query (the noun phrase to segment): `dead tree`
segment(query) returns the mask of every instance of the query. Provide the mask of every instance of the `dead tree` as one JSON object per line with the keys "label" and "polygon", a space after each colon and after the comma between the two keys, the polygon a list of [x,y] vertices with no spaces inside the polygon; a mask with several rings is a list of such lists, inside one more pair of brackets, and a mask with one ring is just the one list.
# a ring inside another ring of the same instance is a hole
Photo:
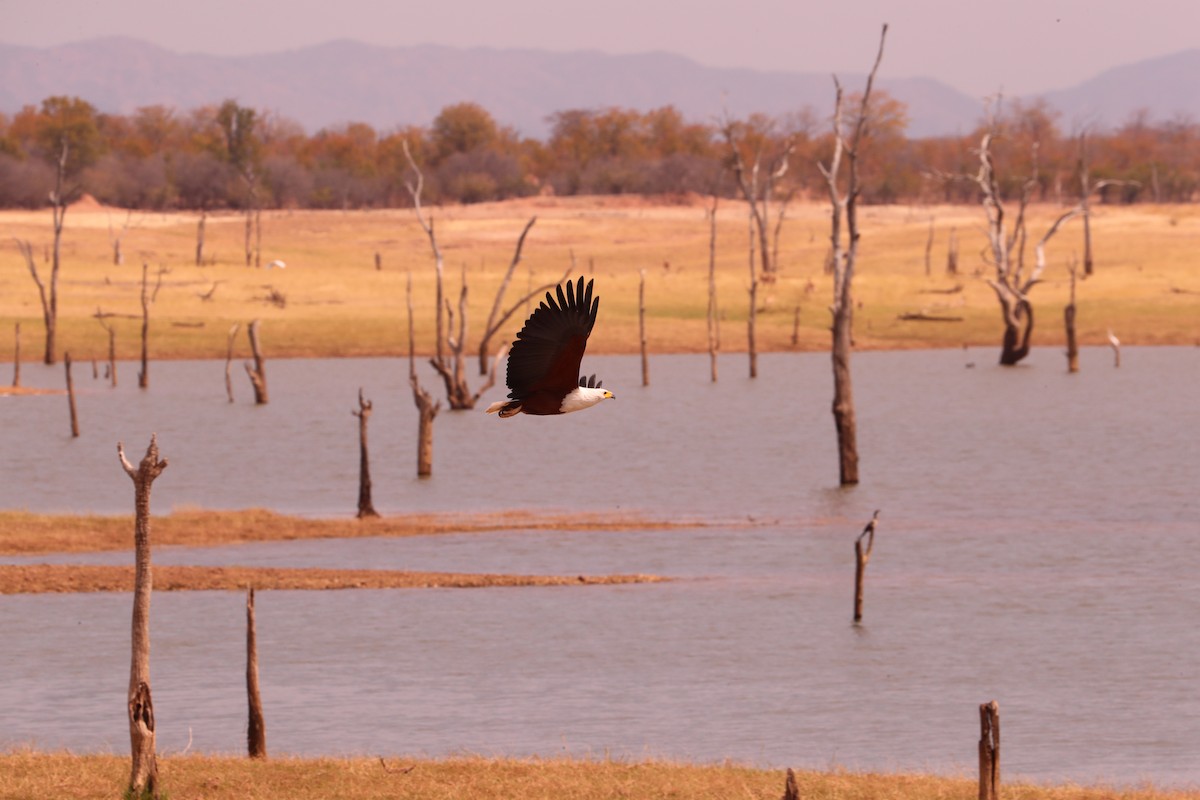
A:
{"label": "dead tree", "polygon": [[12,385],[14,389],[20,386],[21,348],[20,322],[15,323],[14,344],[14,357],[13,380]]}
{"label": "dead tree", "polygon": [[143,265],[140,300],[142,311],[141,340],[141,369],[138,376],[139,388],[148,388],[148,340],[150,307],[154,302],[161,287],[163,275],[169,271],[163,268],[158,269],[156,284],[151,292],[149,288],[148,277],[148,266],[144,261]]}
{"label": "dead tree", "polygon": [[[45,336],[45,347],[44,364],[51,365],[55,363],[55,346],[57,327],[57,284],[59,271],[58,246],[56,237],[55,254],[48,281],[44,282],[39,272],[31,245],[27,240],[14,239],[19,250],[25,259],[26,265],[38,289],[43,313]],[[59,216],[56,210],[55,224],[59,226]]]}
{"label": "dead tree", "polygon": [[533,298],[567,280],[573,272],[575,265],[573,255],[571,265],[556,282],[544,284],[535,289],[531,289],[511,306],[507,311],[501,312],[504,295],[517,266],[521,261],[523,246],[527,235],[536,221],[536,216],[531,218],[518,238],[513,257],[498,289],[481,338],[478,351],[479,365],[479,374],[483,376],[494,375],[495,362],[489,370],[490,343],[492,338],[518,309],[525,305]]}
{"label": "dead tree", "polygon": [[248,325],[248,337],[250,342],[254,363],[253,368],[249,362],[244,362],[244,367],[251,381],[255,396],[255,404],[260,405],[268,404],[268,392],[265,371],[265,359],[262,353],[258,333],[259,320],[255,319]]}
{"label": "dead tree", "polygon": [[444,293],[444,261],[436,236],[432,220],[426,220],[421,204],[421,195],[423,191],[423,175],[412,156],[405,140],[402,145],[409,164],[416,177],[416,182],[405,182],[414,203],[414,212],[421,227],[429,240],[434,259],[436,280],[435,353],[430,362],[444,381],[448,405],[453,410],[473,409],[479,398],[495,383],[495,362],[488,378],[478,391],[472,393],[466,379],[465,368],[465,352],[467,332],[467,299],[468,293],[465,264],[462,273],[462,283],[458,306],[458,331],[454,332],[454,311]]}
{"label": "dead tree", "polygon": [[110,243],[113,254],[113,259],[112,263],[117,266],[123,265],[124,261],[122,246],[123,239],[129,229],[132,214],[132,210],[128,210],[126,217],[119,233],[115,232],[112,221],[111,214],[108,215],[108,231]]}
{"label": "dead tree", "polygon": [[[870,520],[856,539],[854,545],[856,560],[855,593],[854,604],[854,623],[861,623],[862,617],[864,594],[865,570],[872,552],[879,513],[877,509]],[[866,541],[864,548],[864,537]]]}
{"label": "dead tree", "polygon": [[1111,329],[1107,329],[1107,338],[1114,354],[1114,367],[1119,368],[1121,363],[1120,350],[1120,342],[1118,338]]}
{"label": "dead tree", "polygon": [[799,789],[794,771],[789,767],[786,772],[785,785],[785,791],[782,800],[800,800]]}
{"label": "dead tree", "polygon": [[1075,373],[1079,371],[1078,348],[1076,330],[1076,298],[1077,266],[1073,258],[1070,268],[1070,299],[1064,310],[1064,321],[1066,337],[1068,369],[1069,373]]}
{"label": "dead tree", "polygon": [[649,386],[649,369],[645,320],[645,278],[646,272],[643,267],[640,271],[639,294],[639,332],[641,363],[642,385]]}
{"label": "dead tree", "polygon": [[[752,236],[757,238],[762,279],[769,281],[774,280],[778,269],[777,250],[779,230],[791,193],[781,199],[777,220],[773,224],[771,216],[771,203],[778,185],[789,169],[791,156],[796,147],[796,136],[787,135],[780,141],[775,140],[769,125],[766,130],[752,131],[745,123],[738,123],[726,118],[722,125],[722,133],[728,147],[731,166],[740,194],[749,206]],[[776,247],[771,247],[772,233]]]}
{"label": "dead tree", "polygon": [[160,460],[156,438],[153,434],[146,454],[136,470],[127,460],[121,442],[117,446],[119,460],[135,486],[135,581],[132,623],[130,679],[128,689],[128,713],[131,739],[132,765],[128,795],[135,798],[158,797],[158,776],[155,745],[155,726],[151,694],[149,665],[150,637],[149,617],[152,582],[150,555],[150,499],[152,483],[168,465],[167,459]]}
{"label": "dead tree", "polygon": [[999,364],[1007,366],[1015,365],[1025,358],[1030,350],[1034,316],[1028,293],[1040,281],[1045,265],[1044,248],[1061,224],[1081,212],[1078,207],[1067,211],[1056,220],[1038,244],[1036,265],[1029,273],[1025,273],[1024,250],[1027,237],[1026,212],[1032,191],[1037,185],[1037,144],[1034,145],[1034,171],[1024,182],[1019,196],[1017,211],[1011,229],[1006,227],[1004,206],[1001,201],[991,144],[996,136],[993,124],[983,135],[979,151],[980,168],[974,179],[980,189],[987,218],[988,251],[995,275],[986,282],[994,289],[1001,307],[1004,329]]}
{"label": "dead tree", "polygon": [[118,384],[118,379],[115,355],[115,327],[107,322],[106,319],[111,314],[106,314],[98,307],[96,312],[93,316],[107,333],[108,343],[108,364],[107,368],[110,385],[115,388]]}
{"label": "dead tree", "polygon": [[946,274],[951,275],[958,275],[958,245],[956,229],[952,227],[949,232],[948,236],[946,268]]}
{"label": "dead tree", "polygon": [[408,313],[409,341],[409,380],[415,404],[419,413],[417,464],[417,473],[419,477],[429,477],[432,473],[433,439],[433,422],[440,408],[440,401],[434,401],[428,391],[422,388],[415,367],[414,327],[413,318],[412,291],[412,277],[410,272],[407,279],[406,297]]}
{"label": "dead tree", "polygon": [[248,717],[247,740],[249,757],[253,759],[263,759],[267,758],[265,723],[259,686],[254,591],[252,587],[248,589],[246,609],[247,613],[247,669],[246,673],[248,702]]}
{"label": "dead tree", "polygon": [[233,404],[234,399],[231,367],[235,340],[236,335],[240,327],[240,323],[234,323],[231,327],[228,334],[227,349],[227,356],[225,364],[225,384],[228,401]]}
{"label": "dead tree", "polygon": [[72,438],[79,438],[79,428],[76,405],[74,388],[71,369],[72,363],[69,353],[64,353],[65,379],[69,405],[70,419]]}
{"label": "dead tree", "polygon": [[708,345],[710,360],[711,381],[715,383],[718,379],[718,363],[717,354],[719,350],[719,327],[716,282],[716,262],[717,214],[719,195],[715,190],[712,195],[712,204],[707,214],[709,222],[709,258],[707,323]]}
{"label": "dead tree", "polygon": [[934,240],[934,216],[930,215],[929,225],[924,254],[924,266],[926,278],[931,276],[932,256],[932,252]]}
{"label": "dead tree", "polygon": [[979,800],[997,800],[1000,781],[1000,722],[997,702],[993,701],[980,705],[981,735],[979,742]]}
{"label": "dead tree", "polygon": [[[843,88],[834,76],[836,94],[833,121],[834,151],[829,165],[818,164],[826,180],[832,208],[831,221],[831,256],[834,274],[834,295],[832,307],[832,360],[834,383],[833,415],[838,438],[840,483],[844,486],[858,483],[858,460],[856,422],[850,367],[850,357],[852,348],[853,298],[852,289],[859,237],[857,207],[860,190],[858,170],[859,149],[868,130],[870,97],[873,83],[883,55],[887,29],[886,23],[882,29],[877,57],[867,79],[856,120],[848,139],[843,119]],[[848,161],[848,176],[844,194],[839,185],[842,156]],[[846,245],[842,239],[842,219],[846,224]]]}
{"label": "dead tree", "polygon": [[749,284],[748,288],[749,302],[747,321],[747,345],[749,365],[749,378],[757,378],[757,359],[756,330],[758,279],[755,261],[755,242],[754,217],[752,212],[748,219],[749,245]]}
{"label": "dead tree", "polygon": [[374,265],[376,271],[382,271],[382,257],[380,252],[376,251],[374,254]]}
{"label": "dead tree", "polygon": [[207,209],[202,209],[200,218],[197,227],[197,234],[195,252],[195,265],[199,267],[203,265],[203,257],[205,241],[205,234],[207,213]]}
{"label": "dead tree", "polygon": [[358,506],[357,515],[359,519],[379,516],[373,506],[371,494],[372,485],[370,475],[368,443],[368,422],[373,406],[372,402],[364,399],[361,386],[358,393],[359,408],[351,413],[359,419],[360,456],[360,472]]}

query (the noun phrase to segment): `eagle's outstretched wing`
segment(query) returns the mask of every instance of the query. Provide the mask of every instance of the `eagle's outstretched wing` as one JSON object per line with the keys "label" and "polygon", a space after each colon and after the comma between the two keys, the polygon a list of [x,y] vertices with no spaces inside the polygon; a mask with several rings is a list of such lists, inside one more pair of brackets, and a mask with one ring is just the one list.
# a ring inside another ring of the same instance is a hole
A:
{"label": "eagle's outstretched wing", "polygon": [[510,390],[509,399],[522,400],[534,392],[556,392],[562,397],[579,385],[579,368],[588,338],[595,323],[600,298],[593,299],[593,283],[590,279],[585,286],[581,275],[575,284],[568,280],[565,294],[561,286],[556,288],[557,300],[547,291],[545,300],[533,312],[519,333],[509,352],[506,381]]}

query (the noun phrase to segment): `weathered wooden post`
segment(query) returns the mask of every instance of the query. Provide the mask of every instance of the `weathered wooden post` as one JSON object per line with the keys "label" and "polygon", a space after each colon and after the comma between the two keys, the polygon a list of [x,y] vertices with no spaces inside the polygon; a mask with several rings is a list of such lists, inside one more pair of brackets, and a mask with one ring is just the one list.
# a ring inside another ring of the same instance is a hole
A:
{"label": "weathered wooden post", "polygon": [[998,800],[1000,757],[1000,727],[998,705],[995,700],[980,705],[981,729],[981,737],[979,743],[979,800]]}
{"label": "weathered wooden post", "polygon": [[641,360],[642,386],[649,386],[649,371],[647,351],[647,342],[645,324],[645,270],[643,267],[640,271],[639,296],[639,331]]}
{"label": "weathered wooden post", "polygon": [[265,359],[262,354],[258,334],[259,319],[255,319],[248,325],[248,335],[254,360],[253,368],[248,362],[244,362],[244,367],[251,381],[255,396],[255,404],[268,404],[268,393],[265,372]]}
{"label": "weathered wooden post", "polygon": [[[856,624],[861,622],[862,616],[864,593],[865,570],[872,552],[879,511],[877,509],[870,520],[855,541],[856,568],[854,610],[854,620]],[[862,546],[864,537],[866,538],[866,547]]]}
{"label": "weathered wooden post", "polygon": [[66,387],[68,396],[71,428],[72,438],[79,438],[79,429],[76,406],[74,389],[71,369],[72,363],[69,352],[64,352],[64,361],[66,377]]}
{"label": "weathered wooden post", "polygon": [[370,475],[368,445],[368,420],[373,408],[372,402],[364,399],[361,386],[358,393],[359,408],[351,413],[359,419],[360,447],[360,473],[358,507],[357,515],[359,519],[379,516],[373,506],[371,491],[372,486]]}
{"label": "weathered wooden post", "polygon": [[132,764],[128,796],[135,798],[158,798],[158,778],[155,745],[155,725],[150,686],[149,661],[150,637],[149,614],[152,585],[150,557],[150,496],[152,483],[168,465],[167,459],[160,460],[156,438],[153,434],[146,454],[136,470],[127,460],[121,442],[117,446],[119,460],[135,486],[135,581],[132,623],[130,679],[128,689],[128,714],[131,740]]}
{"label": "weathered wooden post", "polygon": [[250,758],[263,759],[267,758],[265,724],[259,687],[254,596],[254,590],[252,586],[247,593],[247,664],[248,722],[247,739]]}

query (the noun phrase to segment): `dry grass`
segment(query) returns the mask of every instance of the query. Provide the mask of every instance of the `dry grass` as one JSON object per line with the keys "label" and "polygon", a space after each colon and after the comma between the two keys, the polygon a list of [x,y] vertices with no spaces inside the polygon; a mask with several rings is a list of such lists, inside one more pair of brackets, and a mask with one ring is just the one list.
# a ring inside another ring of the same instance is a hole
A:
{"label": "dry grass", "polygon": [[[566,515],[516,511],[481,514],[417,514],[364,519],[311,519],[288,516],[265,510],[225,511],[184,510],[152,519],[154,547],[175,545],[197,547],[256,542],[327,538],[392,537],[520,529],[589,530],[665,529],[700,526],[704,523],[692,520],[657,520],[627,515],[584,513]],[[43,515],[24,512],[0,511],[0,555],[30,555],[59,552],[92,552],[132,549],[133,522],[131,516],[95,516]]]}
{"label": "dry grass", "polygon": [[[251,586],[258,590],[284,589],[295,590],[456,588],[480,588],[526,586],[578,586],[660,582],[667,579],[652,575],[556,576],[422,572],[387,570],[350,570],[306,568],[217,567],[160,565],[153,568],[154,590],[161,591],[217,590],[243,590]],[[107,592],[131,592],[135,583],[133,566],[56,565],[35,564],[31,565],[0,565],[0,594]]]}
{"label": "dry grass", "polygon": [[[459,758],[431,760],[361,758],[279,759],[260,761],[229,757],[178,756],[160,758],[160,780],[170,800],[315,800],[339,797],[438,800],[478,797],[493,800],[581,800],[686,798],[690,800],[775,799],[783,795],[784,772],[731,765],[694,765],[654,761]],[[110,798],[119,795],[128,782],[128,757],[18,751],[0,756],[0,798]],[[907,774],[832,772],[797,772],[799,795],[809,800],[973,800],[979,791],[976,780]],[[1094,787],[1005,784],[1000,793],[1008,800],[1181,800],[1200,797],[1197,793],[1160,791],[1149,788],[1122,790]]]}
{"label": "dry grass", "polygon": [[[260,317],[268,357],[405,354],[404,283],[407,269],[414,273],[419,346],[428,350],[432,326],[433,272],[428,244],[409,211],[265,213],[263,260],[286,260],[287,270],[256,270],[240,266],[242,218],[232,213],[209,218],[208,252],[217,254],[217,264],[198,268],[191,263],[197,217],[192,214],[137,214],[125,239],[126,265],[111,264],[107,211],[78,210],[67,213],[61,286],[61,343],[79,361],[106,356],[106,336],[92,316],[98,307],[114,314],[120,358],[138,353],[140,263],[170,268],[152,312],[151,357],[223,358],[230,324]],[[671,204],[636,198],[539,198],[434,210],[452,297],[456,297],[459,270],[469,272],[471,328],[477,335],[524,222],[537,214],[509,300],[530,284],[557,279],[576,256],[576,271],[598,277],[602,319],[592,338],[591,353],[625,353],[637,351],[637,272],[647,269],[648,344],[657,352],[702,351],[706,346],[705,318],[708,239],[703,200]],[[856,281],[856,339],[860,348],[900,348],[998,344],[1000,328],[997,302],[985,281],[983,215],[970,206],[893,207],[863,209],[861,255]],[[1200,211],[1192,206],[1098,207],[1093,221],[1098,273],[1078,287],[1081,344],[1100,344],[1110,326],[1129,344],[1196,343],[1200,338],[1200,288],[1194,244],[1200,236]],[[790,350],[795,308],[800,308],[799,349],[826,349],[831,280],[821,272],[829,228],[824,204],[801,204],[790,207],[781,242],[782,277],[761,291],[758,343],[763,350]],[[51,239],[48,213],[0,212],[0,321],[21,321],[24,357],[35,358],[43,335],[36,291],[12,238],[29,239],[40,255]],[[747,271],[744,205],[730,202],[719,210],[718,276],[724,350],[744,349]],[[1073,221],[1049,245],[1046,281],[1032,292],[1038,324],[1035,344],[1062,342],[1061,311],[1068,294],[1066,263],[1081,247],[1080,227]],[[946,240],[952,226],[960,239],[960,277],[943,275]],[[900,313],[922,311],[963,317],[962,323],[902,322]],[[1031,237],[1038,238],[1060,209],[1047,206],[1032,208]],[[925,240],[931,215],[936,225],[933,277],[924,276]],[[0,359],[12,358],[11,328],[0,339]],[[268,301],[273,291],[287,299],[283,308]],[[238,343],[238,357],[249,354],[244,332]],[[518,313],[503,334],[510,337],[521,322]],[[374,253],[382,253],[383,271],[374,269]],[[958,285],[961,293],[928,293]],[[119,227],[125,214],[113,212],[112,223]],[[200,299],[216,284],[211,300]]]}

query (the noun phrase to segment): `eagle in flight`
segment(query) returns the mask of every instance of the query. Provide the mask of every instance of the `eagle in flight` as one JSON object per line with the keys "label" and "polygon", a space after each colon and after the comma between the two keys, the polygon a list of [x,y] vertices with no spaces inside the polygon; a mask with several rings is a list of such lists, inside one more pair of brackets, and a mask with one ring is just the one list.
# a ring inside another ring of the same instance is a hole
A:
{"label": "eagle in flight", "polygon": [[556,287],[557,301],[549,292],[525,323],[509,350],[506,381],[509,390],[509,400],[492,403],[486,410],[503,418],[522,413],[534,415],[556,415],[580,410],[614,397],[593,375],[589,378],[580,378],[580,363],[597,316],[599,297],[593,298],[593,281],[589,280],[585,287],[582,275],[575,284],[568,279],[565,294],[562,286]]}

